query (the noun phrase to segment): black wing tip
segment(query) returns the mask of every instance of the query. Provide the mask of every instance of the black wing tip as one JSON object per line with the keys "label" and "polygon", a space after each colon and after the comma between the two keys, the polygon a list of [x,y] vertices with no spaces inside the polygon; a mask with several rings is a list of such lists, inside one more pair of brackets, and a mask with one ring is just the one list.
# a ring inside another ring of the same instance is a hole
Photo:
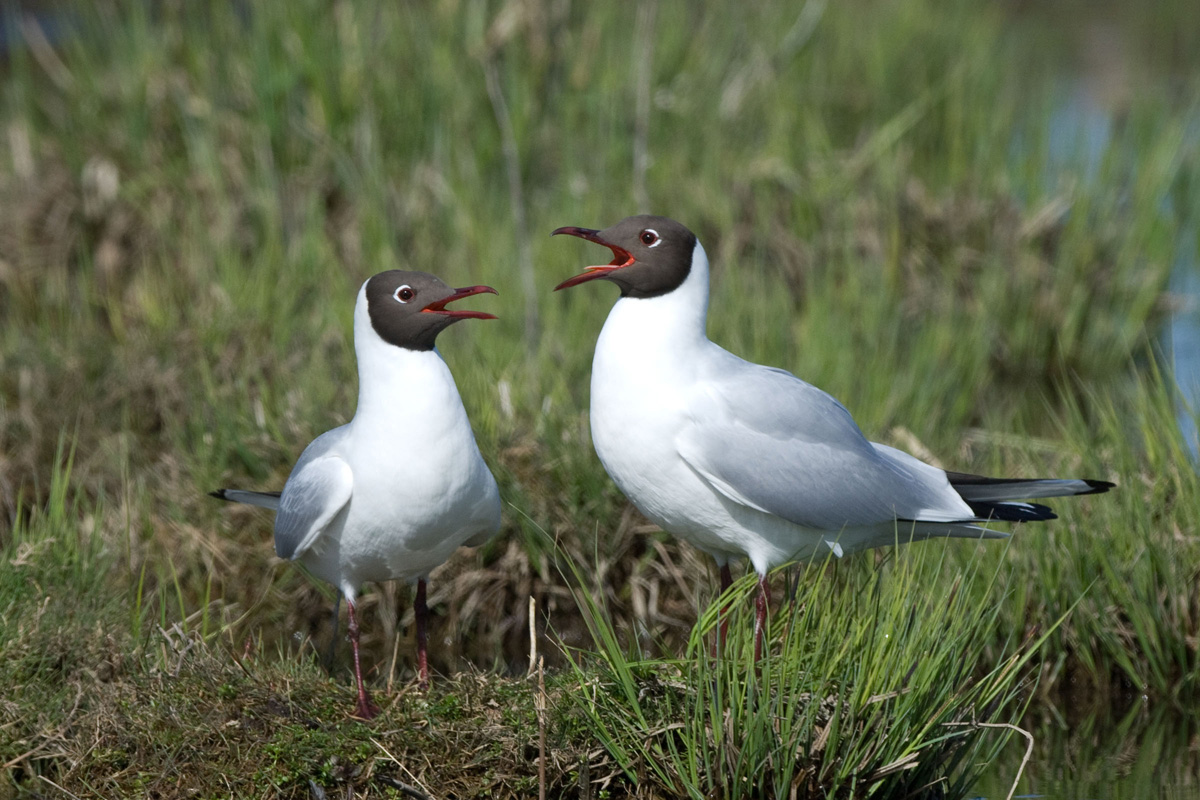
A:
{"label": "black wing tip", "polygon": [[208,496],[232,502],[246,502],[229,496],[229,492],[238,492],[248,495],[256,495],[264,497],[272,497],[277,498],[281,497],[281,491],[262,491],[220,489],[207,492]]}
{"label": "black wing tip", "polygon": [[1082,479],[1089,486],[1089,491],[1081,492],[1081,495],[1105,493],[1116,487],[1115,483],[1107,481],[1091,479]]}
{"label": "black wing tip", "polygon": [[1049,521],[1058,519],[1058,515],[1048,506],[1035,503],[1027,503],[1020,505],[999,505],[992,519],[1000,521],[1025,522],[1032,522]]}
{"label": "black wing tip", "polygon": [[1046,521],[1058,519],[1058,515],[1048,506],[1035,503],[1028,503],[1029,509],[1021,509],[1029,514],[1028,521]]}
{"label": "black wing tip", "polygon": [[971,508],[981,520],[992,522],[1037,522],[1058,519],[1058,517],[1050,507],[1042,504],[1010,501],[989,502],[967,501]]}

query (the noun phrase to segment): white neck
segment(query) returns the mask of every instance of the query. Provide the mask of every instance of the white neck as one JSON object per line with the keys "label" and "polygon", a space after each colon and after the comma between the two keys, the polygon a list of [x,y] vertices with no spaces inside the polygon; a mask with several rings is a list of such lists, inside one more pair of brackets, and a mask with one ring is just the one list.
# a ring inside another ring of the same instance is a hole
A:
{"label": "white neck", "polygon": [[[395,346],[384,341],[373,328],[369,314],[364,285],[356,305],[354,321],[354,338],[359,380],[356,419],[372,419],[372,425],[387,424],[389,420],[404,426],[406,415],[422,413],[427,407],[436,408],[441,404],[453,404],[458,398],[456,387],[448,368],[436,349],[417,351]],[[420,386],[422,391],[414,392],[413,386]]]}
{"label": "white neck", "polygon": [[706,325],[709,294],[709,263],[702,245],[697,241],[693,253],[691,266],[687,277],[681,285],[669,293],[651,298],[622,297],[614,306],[605,324],[602,339],[618,331],[628,331],[636,336],[637,341],[628,343],[635,347],[664,348],[676,353],[707,342]]}

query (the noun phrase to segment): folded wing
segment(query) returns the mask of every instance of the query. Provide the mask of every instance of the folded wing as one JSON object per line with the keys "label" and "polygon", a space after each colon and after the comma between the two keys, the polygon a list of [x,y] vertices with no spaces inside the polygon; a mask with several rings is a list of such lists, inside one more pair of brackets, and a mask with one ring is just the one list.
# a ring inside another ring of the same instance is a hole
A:
{"label": "folded wing", "polygon": [[696,394],[688,400],[688,422],[676,439],[681,457],[712,487],[732,501],[812,529],[830,531],[888,523],[898,519],[925,522],[965,522],[978,518],[950,485],[944,472],[892,448],[879,449],[866,439],[846,409],[830,395],[784,371],[759,366],[736,359],[720,377],[698,382]]}
{"label": "folded wing", "polygon": [[348,464],[340,457],[327,453],[327,448],[321,446],[326,434],[313,442],[306,450],[289,477],[280,497],[275,524],[275,544],[277,553],[281,558],[295,559],[305,552],[349,502],[353,488],[353,474]]}

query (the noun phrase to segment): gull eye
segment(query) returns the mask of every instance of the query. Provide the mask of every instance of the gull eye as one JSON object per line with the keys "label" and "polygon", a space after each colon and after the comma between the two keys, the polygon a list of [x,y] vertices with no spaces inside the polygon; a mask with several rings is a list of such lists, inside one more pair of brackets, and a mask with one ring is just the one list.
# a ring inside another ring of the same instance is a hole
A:
{"label": "gull eye", "polygon": [[652,229],[645,229],[640,233],[639,238],[642,244],[648,247],[653,247],[661,242],[661,237]]}
{"label": "gull eye", "polygon": [[415,296],[415,291],[408,285],[402,285],[395,290],[393,297],[400,303],[405,304],[412,300]]}

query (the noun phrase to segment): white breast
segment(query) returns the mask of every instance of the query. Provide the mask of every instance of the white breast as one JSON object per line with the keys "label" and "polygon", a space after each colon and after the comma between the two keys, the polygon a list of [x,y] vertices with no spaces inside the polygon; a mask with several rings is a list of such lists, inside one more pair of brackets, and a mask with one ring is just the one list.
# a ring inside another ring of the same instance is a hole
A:
{"label": "white breast", "polygon": [[675,440],[686,419],[686,402],[706,362],[725,353],[704,335],[708,285],[708,265],[704,249],[697,243],[688,279],[674,291],[652,299],[622,298],[613,306],[598,340],[593,363],[590,412],[593,443],[603,466],[624,494],[654,523],[714,556],[721,563],[744,552],[745,534],[706,484],[680,459]]}

